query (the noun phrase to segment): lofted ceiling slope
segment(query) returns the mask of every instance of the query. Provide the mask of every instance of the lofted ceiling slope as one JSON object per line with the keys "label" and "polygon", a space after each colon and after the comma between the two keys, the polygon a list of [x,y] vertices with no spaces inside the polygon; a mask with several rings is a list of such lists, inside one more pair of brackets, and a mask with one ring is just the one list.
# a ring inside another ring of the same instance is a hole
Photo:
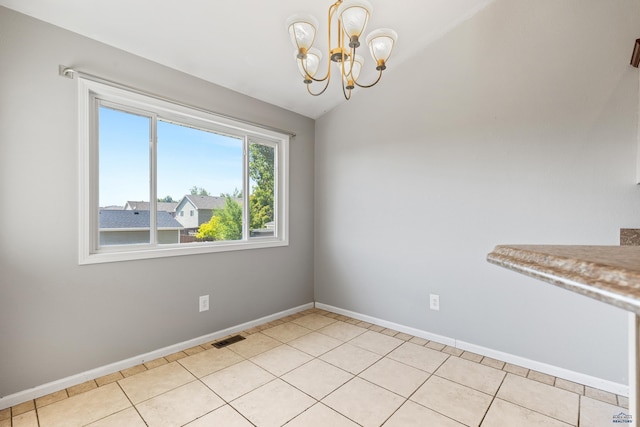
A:
{"label": "lofted ceiling slope", "polygon": [[[285,24],[288,17],[297,13],[313,14],[321,23],[315,46],[327,52],[326,17],[331,1],[305,0],[279,0],[270,2],[254,0],[216,1],[208,0],[90,0],[0,0],[0,5],[230,89],[315,119],[345,101],[338,81],[333,81],[323,96],[315,97],[308,95],[293,58],[293,50]],[[398,31],[398,41],[385,73],[391,73],[406,60],[424,49],[426,45],[444,34],[488,5],[494,0],[372,0],[373,13],[365,34],[377,28],[386,27]],[[365,66],[362,76],[364,82],[373,79],[374,67],[368,52],[364,52]]]}

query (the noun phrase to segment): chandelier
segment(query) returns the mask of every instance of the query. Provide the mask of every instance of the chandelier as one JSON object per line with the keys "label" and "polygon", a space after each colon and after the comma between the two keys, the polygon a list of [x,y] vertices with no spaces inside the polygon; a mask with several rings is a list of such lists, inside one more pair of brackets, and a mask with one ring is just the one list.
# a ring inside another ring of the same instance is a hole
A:
{"label": "chandelier", "polygon": [[[368,84],[361,84],[358,80],[364,61],[363,57],[356,53],[361,44],[360,40],[372,12],[372,5],[366,0],[339,0],[329,7],[328,16],[328,43],[329,53],[327,61],[326,73],[321,77],[316,77],[322,58],[322,52],[313,46],[319,22],[312,16],[300,14],[290,17],[287,21],[288,29],[291,40],[295,48],[294,56],[309,93],[314,96],[318,96],[325,92],[330,83],[332,62],[336,64],[341,77],[342,88],[344,96],[347,100],[351,98],[351,92],[355,87],[368,88],[373,86],[379,82],[397,39],[397,33],[390,29],[380,29],[370,32],[365,40],[376,66],[378,73],[377,79]],[[324,86],[318,91],[314,92],[311,87],[312,82],[324,82]],[[335,30],[336,37],[332,37],[332,30]]]}

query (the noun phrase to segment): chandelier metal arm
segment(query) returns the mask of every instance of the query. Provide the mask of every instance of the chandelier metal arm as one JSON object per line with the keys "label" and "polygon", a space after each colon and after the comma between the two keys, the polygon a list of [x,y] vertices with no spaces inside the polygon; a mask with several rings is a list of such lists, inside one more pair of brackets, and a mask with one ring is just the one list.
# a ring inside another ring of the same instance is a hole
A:
{"label": "chandelier metal arm", "polygon": [[309,82],[307,85],[306,84],[308,93],[312,95],[313,96],[317,96],[321,95],[325,92],[329,85],[330,80],[326,79],[326,81],[324,87],[320,92],[316,93],[312,92],[311,89],[311,85]]}
{"label": "chandelier metal arm", "polygon": [[[328,11],[328,26],[327,45],[330,50],[331,48],[331,23],[335,13],[338,7],[342,2],[344,0],[338,0],[332,5],[330,7]],[[329,80],[330,82],[331,70],[331,53],[329,53],[327,60],[327,71],[324,77],[320,79],[316,79],[311,77],[312,80],[320,82],[322,81]],[[337,23],[338,27],[337,29],[338,39],[338,46],[342,45],[341,41],[342,37],[341,24],[339,19]],[[326,88],[320,93],[323,93]]]}
{"label": "chandelier metal arm", "polygon": [[350,100],[352,90],[350,89],[346,89],[346,88],[343,81],[342,86],[342,88],[343,94],[346,100]]}
{"label": "chandelier metal arm", "polygon": [[379,71],[379,74],[377,78],[373,83],[366,85],[365,85],[360,84],[356,81],[353,82],[359,87],[364,88],[368,88],[372,87],[378,83],[381,79],[383,71],[381,68]]}
{"label": "chandelier metal arm", "polygon": [[343,60],[340,65],[341,70],[341,85],[343,94],[346,100],[350,100],[351,95],[353,87],[352,85],[350,86],[345,85],[345,77],[348,81],[351,74],[352,69],[353,71],[353,64],[355,56],[355,48],[352,48],[350,58],[350,70],[349,75],[345,74],[345,61]]}
{"label": "chandelier metal arm", "polygon": [[[301,61],[302,67],[306,75],[307,75],[306,80],[309,80],[317,82],[330,81],[331,73],[331,54],[329,51],[329,55],[327,59],[327,70],[325,76],[321,78],[316,78],[309,73],[307,69],[304,61]],[[327,41],[327,45],[331,50],[331,23],[334,15],[338,7],[344,0],[339,0],[329,7],[327,15],[328,29]],[[338,46],[341,47],[342,45],[342,37],[341,24],[339,19],[337,23],[338,27],[337,29],[338,37]],[[319,94],[314,95],[308,87],[308,92],[315,96],[322,94],[326,90],[326,86]]]}
{"label": "chandelier metal arm", "polygon": [[316,78],[312,76],[311,75],[306,68],[306,67],[303,61],[302,63],[302,67],[307,76],[307,80],[311,80],[309,82],[305,81],[308,85],[311,81],[320,82],[326,81],[330,80],[330,67],[328,68],[327,73],[323,78]]}

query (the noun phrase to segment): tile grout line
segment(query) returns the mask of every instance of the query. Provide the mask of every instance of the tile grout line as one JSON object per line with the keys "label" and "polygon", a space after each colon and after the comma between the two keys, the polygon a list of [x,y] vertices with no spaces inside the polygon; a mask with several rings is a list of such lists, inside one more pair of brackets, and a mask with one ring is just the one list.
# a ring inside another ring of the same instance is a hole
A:
{"label": "tile grout line", "polygon": [[[580,416],[580,412],[582,408],[582,399],[581,395],[578,399],[578,417],[576,425],[576,427],[580,427],[580,421],[581,417]],[[585,388],[585,392],[586,394],[586,390]]]}
{"label": "tile grout line", "polygon": [[[140,418],[145,424],[147,427],[148,425],[147,421],[143,418],[137,407],[133,402],[129,396],[122,387],[119,382],[120,381],[116,381],[116,383],[121,391],[125,396],[131,404],[133,409],[134,409]],[[106,418],[114,414],[111,414],[104,418]]]}
{"label": "tile grout line", "polygon": [[[187,425],[214,412],[219,409],[225,406],[228,406],[249,422],[250,422],[244,415],[239,412],[231,405],[231,401],[228,401],[221,396],[208,386],[203,380],[201,379],[214,373],[202,376],[204,377],[197,378],[197,381],[201,383],[205,387],[209,390],[223,402],[223,405],[220,406],[206,413],[201,415],[195,419],[188,422]],[[243,362],[239,362],[228,366],[230,367]],[[183,368],[192,373],[186,367]],[[249,360],[246,359],[242,361]],[[142,415],[140,414],[140,415],[142,419]],[[196,376],[193,373],[191,374]]]}
{"label": "tile grout line", "polygon": [[[411,393],[407,397],[401,396],[404,400],[401,405],[397,408],[382,422],[381,426],[383,425],[392,417],[403,407],[409,402],[411,397],[435,374],[429,372],[430,375]],[[374,383],[362,377],[361,379],[369,382],[372,384],[382,388],[388,391],[393,393],[398,394],[378,384],[374,384]],[[410,401],[421,406],[418,402]],[[395,361],[401,363],[406,366],[410,366],[401,362]],[[400,347],[402,344],[396,347],[396,348]],[[391,353],[390,351],[387,355]],[[385,358],[388,356],[384,356]],[[419,368],[414,368],[417,369]],[[425,372],[429,373],[426,371]]]}
{"label": "tile grout line", "polygon": [[479,424],[477,425],[481,426],[489,412],[495,401],[499,392],[507,377],[508,373],[505,373],[498,387],[495,392],[492,396],[491,401],[487,407],[487,408],[482,417]]}
{"label": "tile grout line", "polygon": [[559,422],[570,426],[577,427],[579,424],[580,416],[580,412],[579,414],[580,409],[581,399],[578,400],[578,417],[577,424],[574,425],[555,417],[551,415],[544,414],[540,412],[530,408],[503,398],[497,398],[497,395],[496,398],[503,401],[523,409],[530,411],[534,413]]}

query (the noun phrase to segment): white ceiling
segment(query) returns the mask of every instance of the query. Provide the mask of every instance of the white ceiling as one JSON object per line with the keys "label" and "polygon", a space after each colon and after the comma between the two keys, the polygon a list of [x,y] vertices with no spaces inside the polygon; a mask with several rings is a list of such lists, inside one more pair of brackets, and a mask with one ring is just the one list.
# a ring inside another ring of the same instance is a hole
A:
{"label": "white ceiling", "polygon": [[[294,49],[289,39],[285,23],[287,18],[296,13],[308,13],[316,17],[324,27],[331,0],[278,0],[274,1],[252,0],[78,0],[0,0],[1,5],[225,87],[312,118],[317,118],[337,105],[345,101],[338,81],[333,81],[323,96],[315,97],[308,95],[293,58]],[[365,33],[380,27],[392,28],[398,32],[398,41],[385,73],[392,73],[394,68],[423,49],[428,44],[483,8],[494,0],[370,0],[373,4],[373,12]],[[364,52],[366,73],[363,69],[361,77],[365,83],[374,78],[375,68],[368,52]],[[326,28],[321,28],[314,44],[327,55]]]}

